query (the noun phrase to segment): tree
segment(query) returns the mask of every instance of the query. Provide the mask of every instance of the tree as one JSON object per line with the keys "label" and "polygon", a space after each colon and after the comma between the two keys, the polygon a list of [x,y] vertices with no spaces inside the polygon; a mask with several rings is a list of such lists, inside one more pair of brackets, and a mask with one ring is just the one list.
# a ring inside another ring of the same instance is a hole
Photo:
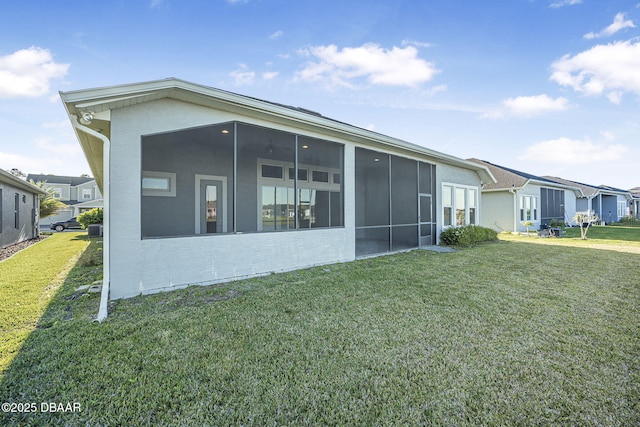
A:
{"label": "tree", "polygon": [[103,208],[94,208],[81,214],[77,217],[77,221],[81,224],[82,228],[87,229],[89,225],[96,224],[103,224]]}
{"label": "tree", "polygon": [[39,196],[40,206],[40,217],[43,218],[57,214],[61,210],[68,206],[62,202],[58,200],[54,196],[54,192],[53,188],[45,188],[46,181],[33,182],[35,181],[30,179],[30,183],[42,189],[47,192],[47,194]]}
{"label": "tree", "polygon": [[586,241],[589,227],[592,223],[597,222],[598,218],[593,211],[591,212],[579,212],[573,217],[573,221],[579,224],[581,232],[581,239]]}
{"label": "tree", "polygon": [[11,175],[15,176],[21,179],[26,180],[27,175],[23,172],[20,170],[16,168],[12,168],[10,171]]}

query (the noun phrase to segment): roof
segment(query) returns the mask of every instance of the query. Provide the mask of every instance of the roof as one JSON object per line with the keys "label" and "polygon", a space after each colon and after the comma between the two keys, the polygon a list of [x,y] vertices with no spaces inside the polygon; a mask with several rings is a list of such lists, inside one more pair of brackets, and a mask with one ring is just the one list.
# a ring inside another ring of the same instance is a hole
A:
{"label": "roof", "polygon": [[0,182],[6,183],[13,186],[32,193],[37,194],[48,194],[44,190],[34,185],[27,181],[21,179],[1,169],[0,170]]}
{"label": "roof", "polygon": [[94,180],[94,178],[88,177],[83,177],[65,176],[46,174],[30,174],[27,176],[27,180],[32,180],[35,182],[45,182],[45,181],[49,184],[65,184],[73,186],[77,186]]}
{"label": "roof", "polygon": [[578,182],[556,177],[545,176],[545,178],[565,184],[572,185],[581,189],[585,197],[594,197],[599,194],[618,195],[624,195],[627,199],[631,199],[633,197],[629,191],[607,186],[603,185],[595,186]]}
{"label": "roof", "polygon": [[482,191],[495,191],[516,189],[520,189],[532,182],[539,185],[545,185],[555,187],[560,187],[571,190],[579,194],[580,189],[568,184],[561,183],[542,177],[491,163],[487,161],[474,158],[468,160],[483,165],[488,168],[496,179],[495,183],[485,185]]}
{"label": "roof", "polygon": [[[103,140],[110,138],[110,112],[116,109],[161,99],[168,98],[270,121],[302,129],[308,129],[366,145],[381,148],[389,148],[431,158],[435,161],[472,170],[476,172],[483,183],[494,183],[495,179],[489,170],[484,166],[395,138],[328,118],[318,113],[303,108],[288,106],[237,94],[206,86],[196,84],[174,78],[153,81],[67,92],[59,92],[64,104],[98,185],[102,188],[103,166]],[[85,114],[90,120],[81,120]]]}

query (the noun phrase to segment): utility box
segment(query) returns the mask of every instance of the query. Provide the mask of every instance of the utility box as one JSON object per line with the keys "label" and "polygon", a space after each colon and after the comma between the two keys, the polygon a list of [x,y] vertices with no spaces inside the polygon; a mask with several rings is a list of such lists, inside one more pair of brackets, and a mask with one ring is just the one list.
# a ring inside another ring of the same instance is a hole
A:
{"label": "utility box", "polygon": [[100,224],[93,224],[88,226],[88,236],[91,237],[101,237],[103,234],[103,226]]}

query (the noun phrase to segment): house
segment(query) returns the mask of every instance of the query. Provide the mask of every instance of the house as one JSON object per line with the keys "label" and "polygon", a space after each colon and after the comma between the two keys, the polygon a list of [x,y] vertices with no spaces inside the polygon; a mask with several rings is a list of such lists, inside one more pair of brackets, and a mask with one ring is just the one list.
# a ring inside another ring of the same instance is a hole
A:
{"label": "house", "polygon": [[[550,226],[552,221],[559,221],[568,224],[572,224],[572,219],[578,209],[577,200],[583,196],[580,188],[565,183],[561,183],[542,177],[519,171],[478,159],[468,160],[487,167],[496,178],[496,182],[486,184],[482,190],[482,225],[498,231],[507,231],[518,232]],[[530,226],[524,225],[530,221]]]}
{"label": "house", "polygon": [[631,189],[630,188],[629,192],[632,198],[630,202],[630,213],[629,211],[631,217],[636,219],[640,219],[640,187],[635,187]]}
{"label": "house", "polygon": [[39,196],[47,194],[43,190],[1,169],[0,170],[0,248],[4,248],[23,241],[39,237],[38,223],[39,217]]}
{"label": "house", "polygon": [[480,222],[481,186],[495,182],[487,167],[338,121],[306,109],[281,105],[172,78],[163,80],[61,93],[64,105],[104,199],[104,285],[99,319],[105,318],[107,298],[124,298],[197,284],[211,284],[323,264],[327,264],[436,244],[441,230],[446,226]]}
{"label": "house", "polygon": [[597,186],[590,185],[552,176],[545,176],[544,178],[555,182],[580,188],[582,195],[576,202],[576,207],[578,212],[595,212],[600,221],[607,224],[619,221],[629,215],[629,208],[632,202],[633,197],[629,191],[603,185]]}
{"label": "house", "polygon": [[102,208],[103,206],[102,196],[95,179],[88,177],[63,176],[47,174],[28,174],[27,181],[44,182],[43,189],[53,189],[53,193],[54,197],[67,205],[67,208],[63,209],[55,215],[43,218],[40,221],[41,225],[47,225],[59,221],[63,221],[76,216],[86,211],[97,207]]}

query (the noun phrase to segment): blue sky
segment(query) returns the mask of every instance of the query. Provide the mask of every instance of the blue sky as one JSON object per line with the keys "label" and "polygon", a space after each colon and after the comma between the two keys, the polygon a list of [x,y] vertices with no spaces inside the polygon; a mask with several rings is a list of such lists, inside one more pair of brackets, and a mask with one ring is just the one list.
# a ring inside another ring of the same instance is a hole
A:
{"label": "blue sky", "polygon": [[18,168],[27,173],[90,174],[57,92],[175,77],[249,96],[314,110],[328,117],[464,158],[474,157],[527,172],[628,189],[640,183],[640,0],[375,1],[193,0],[142,0],[86,2],[24,0],[0,7],[0,169]]}

